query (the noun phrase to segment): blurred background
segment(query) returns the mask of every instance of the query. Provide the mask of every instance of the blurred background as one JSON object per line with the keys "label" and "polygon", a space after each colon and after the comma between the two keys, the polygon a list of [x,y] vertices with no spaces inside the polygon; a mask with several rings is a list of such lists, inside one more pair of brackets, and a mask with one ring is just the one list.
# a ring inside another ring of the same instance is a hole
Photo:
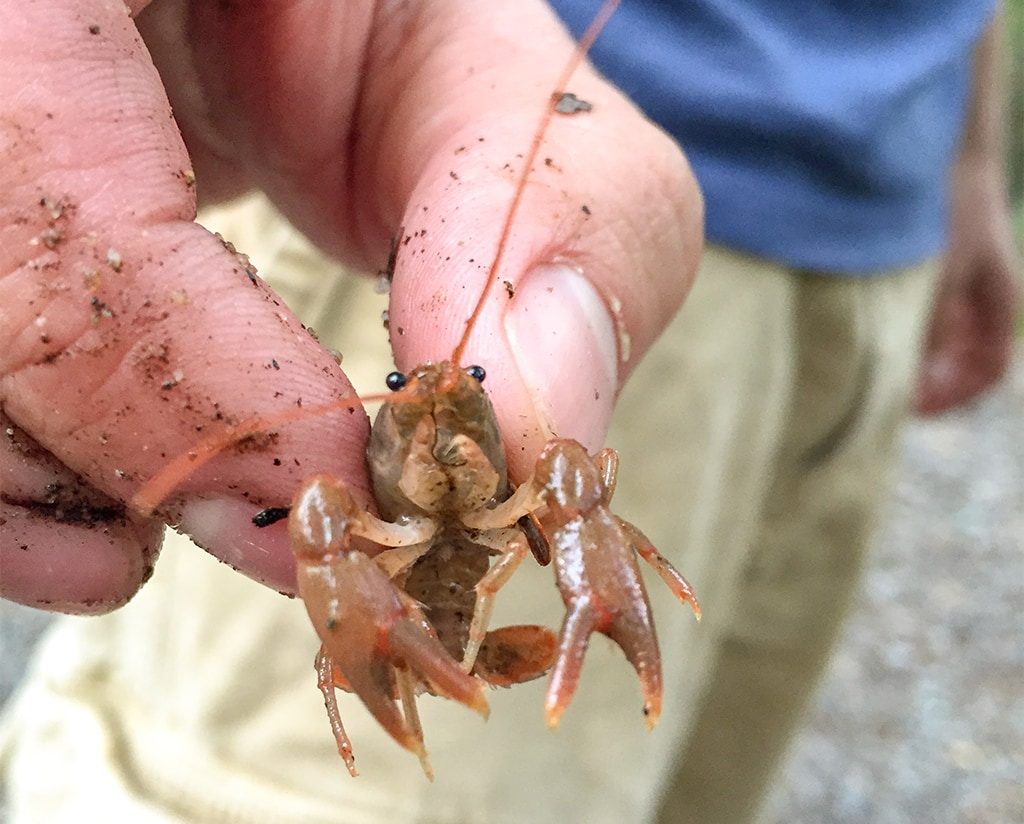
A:
{"label": "blurred background", "polygon": [[[1024,316],[1018,324],[1018,353],[1012,374],[1000,389],[968,408],[936,419],[913,422],[906,434],[899,480],[854,613],[817,701],[770,801],[768,822],[845,822],[1004,824],[1024,821],[1024,411]],[[1019,241],[1024,249],[1024,0],[1008,0],[1011,73],[1009,108],[1008,173]],[[37,639],[53,619],[49,614],[0,601],[0,707],[16,687]]]}

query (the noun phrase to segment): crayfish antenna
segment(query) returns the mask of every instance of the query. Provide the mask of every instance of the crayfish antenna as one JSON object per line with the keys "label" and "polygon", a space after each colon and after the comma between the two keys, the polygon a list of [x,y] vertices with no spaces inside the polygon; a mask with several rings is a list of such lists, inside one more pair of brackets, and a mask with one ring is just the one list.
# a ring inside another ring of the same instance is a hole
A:
{"label": "crayfish antenna", "polygon": [[562,70],[554,86],[524,159],[504,221],[496,250],[484,286],[451,358],[451,363],[456,367],[460,366],[466,347],[492,288],[497,281],[514,221],[520,207],[528,179],[559,101],[570,79],[584,59],[588,51],[619,5],[620,0],[606,0],[578,42],[573,54]]}
{"label": "crayfish antenna", "polygon": [[150,515],[179,486],[203,466],[227,449],[242,442],[255,435],[268,432],[280,426],[297,421],[319,417],[337,411],[351,410],[364,404],[387,400],[393,403],[401,403],[411,399],[404,396],[399,392],[338,399],[315,407],[292,409],[282,413],[249,418],[221,432],[212,434],[198,441],[187,451],[176,457],[145,483],[132,497],[131,506],[142,515]]}

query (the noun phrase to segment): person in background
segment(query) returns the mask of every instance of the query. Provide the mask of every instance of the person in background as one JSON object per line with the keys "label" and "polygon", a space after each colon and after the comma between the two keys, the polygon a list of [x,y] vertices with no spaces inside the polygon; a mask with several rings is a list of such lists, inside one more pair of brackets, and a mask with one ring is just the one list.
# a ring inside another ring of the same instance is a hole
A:
{"label": "person in background", "polygon": [[[709,247],[696,285],[677,317],[698,256],[701,207],[687,167],[672,144],[590,73],[573,78],[572,90],[595,104],[591,118],[558,122],[545,147],[555,162],[531,180],[508,270],[517,285],[508,315],[476,343],[508,441],[530,446],[512,462],[521,473],[548,430],[600,446],[618,389],[636,369],[609,440],[643,462],[623,469],[615,509],[642,526],[696,585],[707,617],[700,628],[664,593],[652,591],[665,663],[666,714],[653,736],[642,730],[634,675],[599,644],[590,651],[582,689],[556,736],[541,728],[542,682],[494,693],[488,726],[439,701],[420,702],[437,781],[431,784],[352,702],[342,706],[362,776],[350,782],[336,757],[311,677],[312,634],[300,606],[271,591],[294,586],[283,530],[251,528],[253,509],[286,500],[303,475],[327,469],[365,488],[361,421],[309,421],[283,432],[273,454],[226,455],[186,486],[169,515],[210,552],[269,586],[261,589],[194,551],[168,547],[153,579],[125,609],[85,622],[65,621],[47,641],[0,737],[14,821],[65,820],[99,808],[109,820],[298,822],[751,821],[823,667],[858,577],[925,341],[917,406],[934,412],[976,396],[1005,371],[1017,288],[1000,167],[997,15],[986,3],[890,4],[867,15],[860,6],[634,2],[618,10],[593,57],[687,152],[706,195]],[[14,220],[1,248],[13,271],[3,330],[15,353],[0,384],[9,425],[4,481],[25,490],[86,479],[85,512],[114,510],[217,414],[242,417],[345,392],[344,376],[232,251],[190,223],[194,181],[215,201],[258,188],[321,249],[365,268],[383,262],[389,234],[402,224],[421,232],[419,254],[399,254],[389,317],[400,367],[449,353],[466,314],[454,284],[479,285],[510,189],[497,170],[526,145],[567,41],[540,2],[480,15],[472,3],[434,2],[374,13],[371,6],[274,13],[238,5],[130,4],[143,41],[119,9],[67,3],[8,4],[0,79],[20,89],[12,144],[20,153],[4,198]],[[77,611],[99,611],[127,600],[150,572],[158,524],[129,515],[111,525],[32,520],[6,497],[1,585],[8,598]],[[367,353],[380,313],[372,298],[322,275],[328,263],[258,197],[203,218],[255,258],[296,313],[344,352],[348,377],[380,372]],[[560,621],[547,569],[523,570],[500,600],[497,620]],[[189,149],[194,176],[167,115],[162,80]],[[593,14],[584,4],[555,3],[573,23]],[[84,62],[77,73],[56,59],[67,52]],[[44,80],[22,88],[25,62]],[[594,219],[565,219],[565,205]]]}
{"label": "person in background", "polygon": [[[758,390],[765,417],[777,414],[776,445],[751,503],[750,529],[737,537],[743,555],[724,610],[707,610],[718,639],[712,670],[662,804],[662,822],[741,822],[752,820],[819,680],[859,581],[908,401],[921,414],[936,414],[970,401],[999,381],[1010,363],[1019,304],[1020,264],[1013,240],[1005,170],[1005,29],[1002,8],[989,0],[951,0],[939,3],[837,4],[697,1],[683,4],[653,1],[625,4],[591,54],[594,63],[684,147],[705,196],[707,249],[687,312],[704,291],[717,290],[726,316],[731,295],[760,296],[758,318],[736,313],[727,335],[754,324],[768,330],[761,343],[736,355],[767,375]],[[577,30],[589,12],[583,0],[553,0],[560,14]]]}

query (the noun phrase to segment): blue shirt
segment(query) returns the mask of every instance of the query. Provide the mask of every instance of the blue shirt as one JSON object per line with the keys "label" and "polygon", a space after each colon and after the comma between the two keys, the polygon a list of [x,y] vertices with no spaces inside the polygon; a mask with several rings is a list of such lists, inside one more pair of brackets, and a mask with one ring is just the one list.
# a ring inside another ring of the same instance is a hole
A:
{"label": "blue shirt", "polygon": [[[684,147],[705,194],[708,240],[797,267],[859,275],[914,263],[942,250],[945,240],[948,171],[955,158],[968,100],[973,47],[993,13],[993,0],[624,0],[591,52],[593,62]],[[554,6],[578,35],[596,12],[600,0],[553,0]]]}

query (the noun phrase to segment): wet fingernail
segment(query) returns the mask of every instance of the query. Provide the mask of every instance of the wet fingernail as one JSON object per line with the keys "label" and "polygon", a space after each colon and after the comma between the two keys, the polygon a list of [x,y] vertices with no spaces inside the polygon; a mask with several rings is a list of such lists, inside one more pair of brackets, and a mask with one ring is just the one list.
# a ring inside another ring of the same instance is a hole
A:
{"label": "wet fingernail", "polygon": [[564,264],[548,264],[536,268],[518,285],[513,303],[505,319],[506,332],[520,373],[529,388],[537,414],[553,436],[576,438],[592,451],[600,447],[607,430],[618,385],[618,350],[614,323],[602,298],[580,270]]}
{"label": "wet fingernail", "polygon": [[289,543],[286,520],[264,527],[257,527],[252,519],[262,509],[244,500],[225,497],[189,500],[181,507],[177,528],[191,537],[194,542],[231,567],[276,590],[291,593],[295,593],[295,559]]}

